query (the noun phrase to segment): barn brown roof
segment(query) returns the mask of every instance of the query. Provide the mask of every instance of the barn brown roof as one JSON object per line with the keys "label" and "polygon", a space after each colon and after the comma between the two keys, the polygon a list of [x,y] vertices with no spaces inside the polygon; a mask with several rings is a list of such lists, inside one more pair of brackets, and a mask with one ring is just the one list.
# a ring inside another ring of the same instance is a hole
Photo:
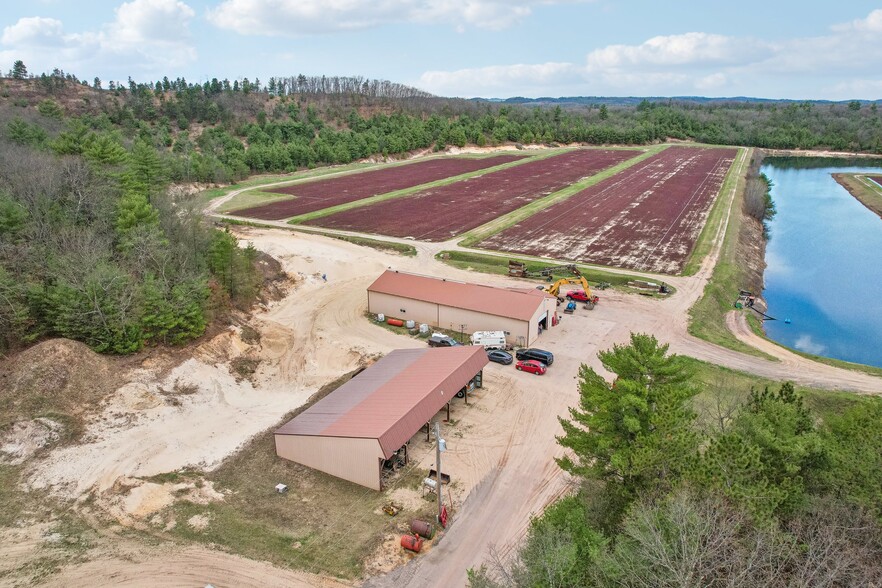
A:
{"label": "barn brown roof", "polygon": [[381,293],[494,315],[529,321],[542,303],[543,294],[537,290],[527,292],[522,289],[507,289],[424,276],[391,270],[387,270],[368,287],[368,291]]}
{"label": "barn brown roof", "polygon": [[464,386],[488,363],[486,352],[479,346],[458,346],[456,347],[395,350],[275,431],[276,435],[296,435],[378,439],[384,455],[387,459],[429,421]]}

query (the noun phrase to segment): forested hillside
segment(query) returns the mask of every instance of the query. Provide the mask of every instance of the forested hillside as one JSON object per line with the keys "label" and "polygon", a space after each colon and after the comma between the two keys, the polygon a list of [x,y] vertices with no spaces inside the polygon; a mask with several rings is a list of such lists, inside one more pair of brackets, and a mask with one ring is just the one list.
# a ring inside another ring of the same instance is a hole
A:
{"label": "forested hillside", "polygon": [[[372,156],[398,156],[415,150],[450,146],[534,143],[643,144],[673,139],[768,148],[832,149],[882,153],[882,117],[875,104],[749,102],[709,103],[643,101],[634,106],[583,105],[545,108],[433,97],[416,89],[391,82],[354,77],[296,77],[262,80],[216,80],[194,84],[182,79],[106,84],[97,79],[87,84],[59,71],[33,78],[2,80],[2,105],[11,107],[0,122],[15,125],[10,132],[16,141],[39,145],[57,139],[62,132],[70,145],[54,147],[76,151],[76,138],[117,132],[128,140],[138,138],[157,149],[172,181],[224,182],[263,172],[283,172],[311,166],[346,163]],[[65,117],[47,128],[45,117]]]}
{"label": "forested hillside", "polygon": [[199,335],[213,315],[231,303],[246,305],[255,296],[254,251],[238,249],[231,235],[206,227],[198,210],[184,201],[173,202],[166,192],[169,183],[228,183],[256,173],[291,171],[370,158],[403,156],[416,151],[454,146],[523,143],[647,144],[672,139],[778,148],[827,148],[882,153],[882,125],[875,104],[746,103],[706,104],[642,102],[635,106],[523,107],[435,97],[400,84],[357,77],[283,77],[267,80],[213,80],[195,84],[179,78],[145,83],[88,82],[59,70],[33,77],[19,61],[0,83],[0,351],[15,348],[42,337],[59,335],[84,341],[97,350],[124,354],[149,343],[177,343]]}

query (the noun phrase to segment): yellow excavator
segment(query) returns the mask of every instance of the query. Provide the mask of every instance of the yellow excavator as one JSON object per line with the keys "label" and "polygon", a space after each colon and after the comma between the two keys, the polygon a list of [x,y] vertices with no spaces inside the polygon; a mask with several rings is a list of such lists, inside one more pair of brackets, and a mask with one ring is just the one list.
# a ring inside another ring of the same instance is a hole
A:
{"label": "yellow excavator", "polygon": [[[562,278],[543,289],[557,298],[560,304],[566,299],[570,301],[568,307],[571,303],[574,309],[575,305],[571,301],[580,301],[585,302],[585,308],[592,309],[599,301],[599,297],[592,294],[588,282],[584,276],[572,277]],[[583,292],[576,291],[570,292],[563,297],[559,295],[561,287],[569,284],[582,286]]]}

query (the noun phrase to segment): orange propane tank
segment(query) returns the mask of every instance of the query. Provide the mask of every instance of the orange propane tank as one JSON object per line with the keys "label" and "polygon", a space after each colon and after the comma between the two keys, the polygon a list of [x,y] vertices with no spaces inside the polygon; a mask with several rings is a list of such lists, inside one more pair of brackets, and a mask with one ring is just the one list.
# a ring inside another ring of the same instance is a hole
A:
{"label": "orange propane tank", "polygon": [[406,549],[417,553],[421,551],[423,540],[421,537],[414,535],[403,535],[401,538],[401,546]]}

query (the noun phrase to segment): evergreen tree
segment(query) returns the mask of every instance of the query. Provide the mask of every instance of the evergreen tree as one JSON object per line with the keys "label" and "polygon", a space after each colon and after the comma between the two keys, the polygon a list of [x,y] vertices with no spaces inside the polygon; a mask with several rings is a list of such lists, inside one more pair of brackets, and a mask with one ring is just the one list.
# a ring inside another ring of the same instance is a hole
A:
{"label": "evergreen tree", "polygon": [[22,60],[16,60],[13,65],[11,72],[11,76],[13,79],[17,79],[21,80],[26,78],[28,74],[27,68]]}
{"label": "evergreen tree", "polygon": [[625,504],[642,492],[671,486],[689,466],[699,444],[692,426],[695,416],[688,401],[697,392],[690,382],[692,373],[678,356],[667,354],[668,346],[659,344],[655,337],[643,334],[631,334],[630,345],[619,345],[598,354],[603,366],[618,377],[610,384],[592,368],[582,364],[579,371],[580,407],[569,409],[572,420],[560,419],[565,434],[557,438],[559,443],[572,451],[573,455],[558,459],[559,466],[573,474],[604,481],[621,496]]}

